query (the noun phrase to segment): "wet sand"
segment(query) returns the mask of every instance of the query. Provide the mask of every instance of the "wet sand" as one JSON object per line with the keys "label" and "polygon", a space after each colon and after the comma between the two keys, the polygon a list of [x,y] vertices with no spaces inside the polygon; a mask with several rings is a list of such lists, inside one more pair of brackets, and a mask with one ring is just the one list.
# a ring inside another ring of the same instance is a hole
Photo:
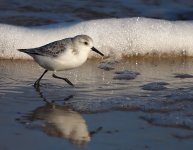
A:
{"label": "wet sand", "polygon": [[[192,84],[193,80],[190,75],[193,74],[192,66],[193,62],[192,58],[166,59],[144,59],[134,58],[128,61],[120,61],[116,62],[111,60],[107,61],[103,60],[89,61],[81,67],[74,70],[63,72],[59,72],[58,75],[67,77],[75,85],[74,89],[62,81],[51,78],[51,73],[48,73],[42,81],[42,86],[38,89],[34,89],[33,84],[43,71],[37,64],[32,61],[8,60],[0,60],[0,108],[0,117],[1,121],[0,130],[1,134],[0,139],[0,149],[61,149],[117,149],[129,149],[133,150],[140,149],[177,149],[192,149],[193,132],[192,111],[193,88]],[[140,73],[131,79],[121,78],[128,75],[126,70]],[[122,71],[127,73],[118,79],[113,77],[121,74],[116,74],[117,71]],[[104,61],[101,68],[101,61]]]}

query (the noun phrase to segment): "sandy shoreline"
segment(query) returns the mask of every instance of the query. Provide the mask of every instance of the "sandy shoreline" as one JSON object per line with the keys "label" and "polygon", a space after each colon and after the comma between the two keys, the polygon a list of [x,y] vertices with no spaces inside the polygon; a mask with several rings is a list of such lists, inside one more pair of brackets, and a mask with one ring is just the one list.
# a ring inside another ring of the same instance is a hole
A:
{"label": "sandy shoreline", "polygon": [[[42,81],[42,85],[39,92],[33,88],[33,83],[43,71],[35,62],[23,60],[0,60],[0,96],[1,98],[0,113],[4,123],[0,127],[2,143],[0,145],[1,149],[5,147],[11,149],[15,148],[20,149],[28,148],[36,142],[35,148],[38,149],[44,148],[48,149],[52,148],[83,149],[80,147],[86,147],[89,149],[111,149],[115,148],[146,149],[173,149],[192,148],[192,136],[193,123],[191,122],[193,90],[192,84],[193,80],[190,76],[179,76],[185,78],[180,78],[174,74],[177,73],[192,75],[193,71],[192,66],[193,60],[188,58],[182,58],[178,59],[133,59],[116,62],[114,61],[103,61],[102,66],[100,61],[89,61],[79,68],[69,71],[63,72],[59,72],[58,75],[66,77],[75,84],[75,88],[72,88],[65,83],[52,78],[49,72]],[[73,129],[77,133],[75,137],[67,136],[65,132],[68,125],[62,122],[68,118],[70,124],[77,120],[77,116],[82,125]],[[123,77],[132,75],[136,72],[140,73],[132,79],[120,79]],[[118,79],[114,79],[118,72],[126,73]],[[54,106],[48,107],[45,101],[54,102]],[[40,137],[45,139],[41,143],[37,142]],[[85,134],[90,137],[85,139],[80,136]],[[105,67],[112,68],[107,72]],[[49,122],[52,122],[54,126],[50,126]],[[84,128],[84,133],[79,134]],[[124,72],[125,69],[132,72]],[[157,88],[156,92],[151,89]],[[93,136],[89,135],[94,132]]]}

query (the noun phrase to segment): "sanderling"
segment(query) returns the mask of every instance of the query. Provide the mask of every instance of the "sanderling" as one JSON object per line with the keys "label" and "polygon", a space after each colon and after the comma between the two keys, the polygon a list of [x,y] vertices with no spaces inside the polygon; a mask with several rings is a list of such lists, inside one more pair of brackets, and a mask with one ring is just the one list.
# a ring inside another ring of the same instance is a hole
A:
{"label": "sanderling", "polygon": [[42,67],[46,69],[43,73],[37,80],[34,84],[34,87],[38,88],[39,86],[40,81],[45,74],[49,71],[53,71],[53,72],[52,76],[55,78],[62,79],[68,83],[69,85],[73,86],[73,85],[67,78],[63,78],[55,75],[56,70],[57,71],[61,71],[75,68],[81,65],[87,60],[90,50],[92,50],[101,55],[104,56],[104,54],[99,51],[93,46],[93,42],[92,38],[86,35],[78,35],[72,38],[68,38],[53,42],[48,44],[41,47],[34,48],[28,49],[17,49],[20,51],[28,54],[33,57],[34,60]]}

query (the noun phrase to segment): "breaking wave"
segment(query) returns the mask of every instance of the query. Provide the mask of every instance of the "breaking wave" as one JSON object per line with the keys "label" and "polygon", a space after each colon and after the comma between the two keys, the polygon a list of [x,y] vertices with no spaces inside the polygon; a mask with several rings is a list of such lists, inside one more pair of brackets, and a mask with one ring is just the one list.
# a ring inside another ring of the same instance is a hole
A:
{"label": "breaking wave", "polygon": [[[74,36],[80,34],[86,34],[90,36],[94,39],[95,47],[102,51],[105,55],[110,57],[114,57],[118,59],[125,57],[140,56],[166,56],[170,57],[177,56],[193,56],[193,22],[189,21],[170,21],[154,19],[143,18],[138,17],[138,18],[109,19],[104,19],[87,21],[78,23],[71,25],[62,24],[42,26],[38,27],[23,27],[10,25],[0,24],[0,57],[4,59],[31,59],[28,55],[18,52],[17,49],[30,48],[41,46],[50,42],[65,38]],[[96,54],[90,53],[89,58],[99,57]]]}

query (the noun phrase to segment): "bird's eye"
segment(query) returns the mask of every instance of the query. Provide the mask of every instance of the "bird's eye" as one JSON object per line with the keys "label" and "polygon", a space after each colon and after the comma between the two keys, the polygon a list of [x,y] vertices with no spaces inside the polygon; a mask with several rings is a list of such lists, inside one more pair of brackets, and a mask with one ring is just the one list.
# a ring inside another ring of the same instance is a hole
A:
{"label": "bird's eye", "polygon": [[84,42],[85,45],[88,45],[88,42]]}

